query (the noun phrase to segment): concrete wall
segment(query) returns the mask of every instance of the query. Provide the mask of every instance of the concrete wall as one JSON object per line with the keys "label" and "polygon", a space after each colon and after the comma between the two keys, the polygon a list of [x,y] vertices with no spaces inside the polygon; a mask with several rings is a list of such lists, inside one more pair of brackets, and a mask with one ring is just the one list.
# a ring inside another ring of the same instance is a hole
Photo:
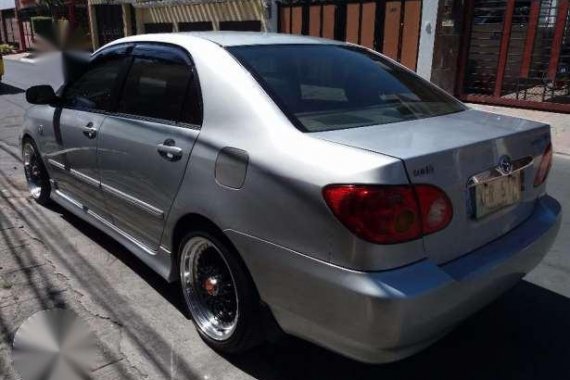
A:
{"label": "concrete wall", "polygon": [[423,0],[422,7],[422,17],[420,29],[420,36],[418,57],[417,66],[417,73],[424,78],[428,80],[431,79],[433,56],[437,22],[439,0]]}

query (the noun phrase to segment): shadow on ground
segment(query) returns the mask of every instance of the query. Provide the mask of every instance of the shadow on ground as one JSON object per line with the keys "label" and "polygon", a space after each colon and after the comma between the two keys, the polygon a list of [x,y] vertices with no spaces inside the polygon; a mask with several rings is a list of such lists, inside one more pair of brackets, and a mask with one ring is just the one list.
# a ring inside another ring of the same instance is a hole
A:
{"label": "shadow on ground", "polygon": [[78,217],[68,212],[52,201],[47,207],[58,214],[77,229],[83,234],[95,242],[136,273],[164,298],[177,308],[181,313],[185,314],[182,296],[176,284],[170,284],[110,236],[106,235],[96,228]]}
{"label": "shadow on ground", "polygon": [[25,91],[21,89],[4,83],[0,83],[0,95],[13,94],[18,94],[23,92]]}
{"label": "shadow on ground", "polygon": [[[69,253],[75,251],[76,247],[61,227],[55,224],[53,218],[41,210],[29,197],[23,198],[15,195],[26,190],[11,174],[13,169],[0,169],[0,188],[6,189],[1,194],[3,205],[0,209],[0,218],[16,217],[24,223],[24,228],[37,240],[41,242],[66,272],[85,289],[88,289],[90,298],[105,312],[103,319],[117,322],[121,329],[122,337],[128,337],[130,342],[145,359],[147,367],[151,367],[158,375],[154,378],[170,378],[172,374],[172,363],[176,363],[177,371],[184,374],[186,378],[199,378],[187,359],[172,351],[171,342],[165,340],[160,332],[150,327],[141,315],[124,303],[123,298],[101,273],[106,268],[93,265],[80,255],[69,257]],[[127,256],[127,250],[95,229],[54,205],[52,209],[77,226],[80,231],[107,249],[116,257],[121,260]],[[31,288],[42,309],[48,308],[52,297],[43,290],[49,281],[42,272],[38,270],[39,282],[29,275],[26,282]],[[131,256],[123,261],[151,285],[158,283],[159,277],[153,274],[137,259]],[[26,254],[4,233],[0,238],[6,241],[8,250],[4,253],[19,263],[19,267],[25,267],[24,257]],[[4,339],[7,344],[11,335],[10,321],[5,320],[0,312],[0,339]],[[133,378],[129,371],[133,367],[124,362],[117,366],[118,378]],[[161,280],[159,290],[164,297],[169,298],[168,284]],[[0,144],[0,149],[20,161],[15,150]],[[157,353],[169,353],[169,355],[157,355]],[[170,301],[176,304],[175,296]]]}
{"label": "shadow on ground", "polygon": [[[379,366],[362,364],[335,354],[310,343],[291,337],[285,338],[278,343],[264,345],[244,355],[226,358],[234,365],[257,379],[267,380],[321,378],[326,379],[546,379],[570,379],[570,299],[525,281],[522,282],[484,310],[470,318],[444,339],[422,353],[400,362]],[[175,284],[168,284],[114,240],[101,234],[98,230],[56,206],[51,206],[83,233],[95,241],[133,270],[179,310],[183,310],[181,298]]]}

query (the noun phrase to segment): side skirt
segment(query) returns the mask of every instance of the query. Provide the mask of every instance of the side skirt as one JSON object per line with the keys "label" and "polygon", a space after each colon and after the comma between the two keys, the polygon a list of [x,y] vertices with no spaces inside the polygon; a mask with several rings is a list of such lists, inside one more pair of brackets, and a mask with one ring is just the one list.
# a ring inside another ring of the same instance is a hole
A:
{"label": "side skirt", "polygon": [[166,254],[162,248],[157,251],[150,249],[117,227],[109,221],[95,213],[68,195],[56,188],[52,188],[51,199],[71,213],[91,224],[117,241],[125,247],[158,274],[169,282],[175,281],[176,277],[173,273],[172,255]]}

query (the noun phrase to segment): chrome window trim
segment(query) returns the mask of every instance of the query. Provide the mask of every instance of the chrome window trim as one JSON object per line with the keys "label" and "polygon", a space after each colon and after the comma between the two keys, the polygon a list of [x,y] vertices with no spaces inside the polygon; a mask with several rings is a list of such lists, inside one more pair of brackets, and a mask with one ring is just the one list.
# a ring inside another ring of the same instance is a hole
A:
{"label": "chrome window trim", "polygon": [[176,123],[176,125],[177,127],[190,129],[199,131],[200,129],[201,131],[202,126],[198,124],[195,124],[183,122],[180,122]]}
{"label": "chrome window trim", "polygon": [[199,131],[202,127],[201,125],[182,122],[178,122],[170,120],[150,117],[136,115],[124,113],[118,113],[106,112],[105,115],[126,120],[139,121],[150,122],[163,125],[175,127],[195,130]]}
{"label": "chrome window trim", "polygon": [[123,113],[115,112],[117,113],[111,113],[111,117],[112,116],[119,118],[140,121],[151,122],[165,125],[174,126],[178,126],[176,121],[165,119],[157,118],[146,116],[142,116],[133,114]]}

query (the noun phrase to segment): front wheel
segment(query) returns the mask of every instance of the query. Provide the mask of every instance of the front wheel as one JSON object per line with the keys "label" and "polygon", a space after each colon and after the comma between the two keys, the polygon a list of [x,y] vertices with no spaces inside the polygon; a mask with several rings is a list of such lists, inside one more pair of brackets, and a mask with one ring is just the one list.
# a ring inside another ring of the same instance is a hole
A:
{"label": "front wheel", "polygon": [[39,154],[39,152],[33,140],[28,138],[23,141],[22,152],[24,168],[28,189],[33,199],[38,203],[44,205],[49,202],[51,189],[49,180],[49,176]]}
{"label": "front wheel", "polygon": [[250,277],[232,247],[214,234],[206,231],[196,231],[186,235],[180,246],[180,259],[179,266],[181,286],[187,308],[191,315],[198,332],[204,341],[216,350],[225,353],[238,353],[246,351],[261,342],[263,334],[261,319],[259,297]]}

